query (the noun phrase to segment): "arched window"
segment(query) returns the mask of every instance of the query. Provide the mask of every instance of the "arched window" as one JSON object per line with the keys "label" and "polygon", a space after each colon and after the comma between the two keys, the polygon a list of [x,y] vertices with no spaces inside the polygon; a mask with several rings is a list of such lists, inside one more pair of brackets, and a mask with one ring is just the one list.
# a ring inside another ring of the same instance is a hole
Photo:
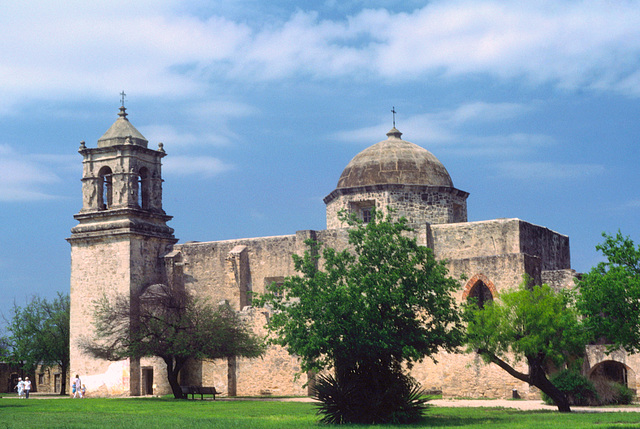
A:
{"label": "arched window", "polygon": [[469,292],[467,299],[470,300],[472,299],[476,301],[479,308],[483,308],[486,303],[493,301],[493,296],[491,291],[484,282],[478,281],[474,285]]}
{"label": "arched window", "polygon": [[483,273],[477,273],[472,278],[467,281],[462,297],[463,300],[474,299],[482,309],[486,303],[493,301],[494,297],[497,296],[497,291],[495,286],[491,280],[487,278]]}
{"label": "arched window", "polygon": [[145,166],[139,170],[138,191],[138,206],[143,209],[148,209],[150,205],[150,175],[148,170]]}
{"label": "arched window", "polygon": [[109,167],[105,166],[100,169],[99,174],[98,210],[106,210],[112,206],[112,172]]}

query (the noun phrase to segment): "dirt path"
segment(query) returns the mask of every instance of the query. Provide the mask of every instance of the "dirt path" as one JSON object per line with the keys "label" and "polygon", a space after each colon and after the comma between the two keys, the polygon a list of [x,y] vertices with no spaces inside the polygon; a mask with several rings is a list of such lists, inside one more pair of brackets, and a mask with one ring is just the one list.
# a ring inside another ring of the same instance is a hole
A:
{"label": "dirt path", "polygon": [[[557,407],[546,404],[540,400],[516,400],[496,399],[492,400],[458,399],[436,399],[428,402],[428,404],[437,407],[466,407],[509,408],[521,410],[547,410],[552,411],[557,410]],[[582,412],[636,412],[640,413],[640,404],[634,404],[630,406],[616,407],[571,407],[571,411]],[[290,401],[301,402],[317,402],[313,399],[308,397],[276,398],[254,398],[252,397],[240,398],[217,397],[221,401],[255,400],[272,401],[281,401],[286,402]],[[36,393],[31,395],[31,399],[56,399],[69,398],[66,396],[44,394],[40,395]],[[7,397],[2,399],[18,399],[16,395],[15,397]]]}
{"label": "dirt path", "polygon": [[[556,406],[548,405],[539,400],[507,400],[503,399],[487,400],[474,400],[438,399],[427,402],[436,407],[489,407],[510,408],[522,410],[557,410]],[[635,404],[631,406],[619,407],[584,407],[572,406],[571,411],[588,412],[640,412],[640,404]]]}

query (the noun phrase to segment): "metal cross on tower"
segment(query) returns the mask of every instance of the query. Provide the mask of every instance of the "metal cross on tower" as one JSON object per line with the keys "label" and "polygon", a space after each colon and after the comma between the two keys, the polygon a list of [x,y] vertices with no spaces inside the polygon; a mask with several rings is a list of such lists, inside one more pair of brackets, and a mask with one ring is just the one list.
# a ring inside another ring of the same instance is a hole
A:
{"label": "metal cross on tower", "polygon": [[395,129],[396,125],[396,121],[395,119],[397,111],[396,113],[395,108],[394,106],[393,106],[391,111],[393,115],[393,126]]}
{"label": "metal cross on tower", "polygon": [[121,106],[124,107],[124,103],[126,95],[124,91],[124,90],[120,93],[121,99]]}

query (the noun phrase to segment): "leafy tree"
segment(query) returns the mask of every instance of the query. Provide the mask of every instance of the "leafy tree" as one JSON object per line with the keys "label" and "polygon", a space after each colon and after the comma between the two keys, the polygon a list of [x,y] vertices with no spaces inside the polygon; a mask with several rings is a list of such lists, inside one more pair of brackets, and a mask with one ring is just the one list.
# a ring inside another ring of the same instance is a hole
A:
{"label": "leafy tree", "polygon": [[[268,327],[275,335],[274,342],[283,346],[291,353],[300,356],[303,371],[334,370],[335,376],[321,377],[315,394],[324,404],[319,411],[325,415],[324,422],[354,422],[371,423],[389,421],[410,421],[421,417],[422,409],[416,395],[412,380],[403,373],[403,364],[410,365],[443,349],[453,351],[461,342],[463,334],[458,311],[451,293],[459,287],[456,281],[448,277],[445,265],[435,260],[431,249],[421,246],[406,233],[411,231],[405,218],[393,222],[390,214],[385,218],[381,212],[373,212],[370,222],[366,224],[342,213],[342,219],[351,227],[348,231],[350,250],[337,251],[329,247],[323,247],[312,239],[306,242],[308,249],[303,256],[293,255],[295,268],[301,275],[286,278],[283,284],[267,286],[268,293],[261,298],[261,303],[273,306],[274,312]],[[393,405],[398,394],[417,405],[412,413],[410,403]],[[322,259],[323,268],[317,268]]]}
{"label": "leafy tree", "polygon": [[4,336],[0,336],[0,360],[4,361],[8,360],[9,355],[10,351],[9,343],[8,339]]}
{"label": "leafy tree", "polygon": [[[493,362],[514,377],[538,388],[551,398],[561,412],[570,412],[570,406],[566,394],[558,389],[547,377],[551,364],[559,367],[570,361],[572,357],[580,356],[584,353],[585,339],[583,333],[570,291],[555,292],[547,285],[531,286],[529,280],[525,280],[519,288],[499,294],[499,299],[485,304],[483,309],[472,303],[465,308],[465,317],[468,322],[467,339],[469,349],[477,352],[486,363]],[[515,370],[515,365],[523,359],[528,363],[528,374]]]}
{"label": "leafy tree", "polygon": [[61,386],[61,395],[66,395],[66,378],[70,360],[69,339],[70,320],[69,316],[70,304],[69,296],[58,293],[57,297],[51,302],[36,296],[23,308],[14,304],[13,317],[9,322],[8,327],[9,335],[7,339],[10,349],[8,356],[10,362],[19,366],[27,372],[32,372],[40,364],[47,366],[60,365],[62,381]]}
{"label": "leafy tree", "polygon": [[585,317],[585,323],[591,335],[591,340],[610,344],[612,349],[621,347],[631,353],[640,353],[640,246],[636,247],[631,239],[618,232],[615,237],[603,233],[604,242],[595,247],[606,257],[606,261],[599,263],[583,276],[578,283],[579,294],[578,301],[579,310]]}
{"label": "leafy tree", "polygon": [[234,356],[257,357],[263,353],[264,348],[262,342],[242,322],[237,314],[226,304],[215,307],[207,301],[191,296],[183,290],[174,289],[164,285],[152,285],[135,301],[133,307],[127,297],[118,294],[112,302],[105,296],[95,302],[94,321],[95,335],[93,339],[84,338],[80,343],[80,347],[86,352],[95,357],[107,360],[115,361],[127,358],[160,357],[166,364],[168,380],[175,398],[182,398],[182,391],[178,380],[179,374],[188,359],[211,360]]}

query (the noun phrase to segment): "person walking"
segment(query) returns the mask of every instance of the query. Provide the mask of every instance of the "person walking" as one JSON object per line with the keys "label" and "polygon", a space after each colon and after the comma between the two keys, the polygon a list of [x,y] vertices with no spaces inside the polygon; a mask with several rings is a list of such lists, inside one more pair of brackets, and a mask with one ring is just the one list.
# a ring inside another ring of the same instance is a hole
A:
{"label": "person walking", "polygon": [[24,382],[20,376],[18,379],[18,382],[16,386],[16,387],[19,399],[21,399],[23,398],[24,390]]}
{"label": "person walking", "polygon": [[82,385],[81,379],[80,378],[78,374],[76,374],[72,387],[73,393],[74,393],[73,398],[80,397],[78,398],[83,398]]}
{"label": "person walking", "polygon": [[29,379],[29,377],[25,377],[24,383],[24,387],[25,399],[29,399],[29,396],[31,388],[31,382]]}

